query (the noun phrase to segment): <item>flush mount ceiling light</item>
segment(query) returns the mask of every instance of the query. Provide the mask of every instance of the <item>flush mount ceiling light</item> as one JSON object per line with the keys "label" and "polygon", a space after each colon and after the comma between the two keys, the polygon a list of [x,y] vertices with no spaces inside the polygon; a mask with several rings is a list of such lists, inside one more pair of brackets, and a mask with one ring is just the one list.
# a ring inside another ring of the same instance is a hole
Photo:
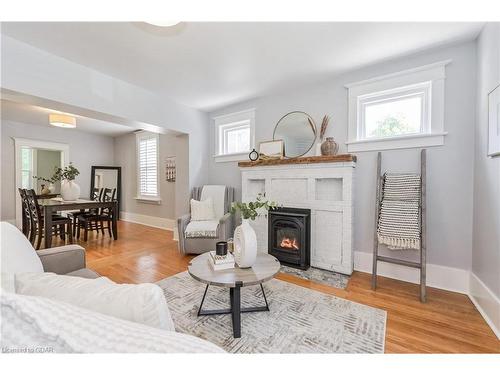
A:
{"label": "flush mount ceiling light", "polygon": [[182,22],[180,21],[145,21],[145,23],[156,26],[161,27],[172,27]]}
{"label": "flush mount ceiling light", "polygon": [[49,121],[50,125],[58,127],[67,128],[76,128],[76,118],[69,115],[63,114],[58,114],[52,113],[54,114],[49,114]]}

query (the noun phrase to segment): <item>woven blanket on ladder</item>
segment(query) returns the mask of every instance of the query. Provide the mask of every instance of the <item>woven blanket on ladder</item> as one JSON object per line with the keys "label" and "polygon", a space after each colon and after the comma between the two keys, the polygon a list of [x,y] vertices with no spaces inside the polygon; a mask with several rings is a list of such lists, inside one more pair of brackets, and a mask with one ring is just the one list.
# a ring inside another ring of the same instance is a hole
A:
{"label": "woven blanket on ladder", "polygon": [[386,173],[383,180],[382,199],[377,232],[378,239],[379,243],[387,245],[391,249],[420,249],[420,212],[419,208],[421,192],[421,182],[420,175],[414,174],[400,174]]}

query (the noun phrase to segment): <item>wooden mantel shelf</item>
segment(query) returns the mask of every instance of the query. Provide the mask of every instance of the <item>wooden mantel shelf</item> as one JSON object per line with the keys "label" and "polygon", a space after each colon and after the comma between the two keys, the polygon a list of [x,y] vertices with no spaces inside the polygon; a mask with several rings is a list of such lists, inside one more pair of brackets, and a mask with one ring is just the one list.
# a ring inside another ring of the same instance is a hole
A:
{"label": "wooden mantel shelf", "polygon": [[339,154],[341,155],[329,156],[320,156],[304,157],[285,159],[274,159],[251,161],[243,161],[238,163],[238,167],[246,167],[269,166],[277,165],[298,164],[305,164],[324,163],[347,162],[356,162],[356,156],[351,154]]}

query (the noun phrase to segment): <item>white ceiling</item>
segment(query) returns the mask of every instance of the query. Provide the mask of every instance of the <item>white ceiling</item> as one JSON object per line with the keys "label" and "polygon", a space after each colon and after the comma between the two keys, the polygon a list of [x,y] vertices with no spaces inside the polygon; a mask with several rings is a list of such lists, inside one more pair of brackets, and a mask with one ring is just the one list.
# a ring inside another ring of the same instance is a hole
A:
{"label": "white ceiling", "polygon": [[204,110],[211,110],[233,103],[306,83],[319,81],[339,73],[394,57],[412,53],[445,44],[474,39],[482,27],[483,23],[284,23],[224,23],[220,22],[183,23],[172,28],[163,29],[140,23],[93,23],[2,23],[2,32],[12,37],[70,60],[93,68],[107,74],[165,95],[181,103]]}
{"label": "white ceiling", "polygon": [[[2,99],[0,102],[1,106],[1,117],[2,121],[14,121],[29,124],[50,127],[48,120],[49,114],[50,113],[58,112],[50,109]],[[81,116],[73,115],[76,119],[78,130],[91,133],[115,137],[132,132],[137,129],[135,129],[129,126],[121,125]],[[67,131],[73,131],[73,129],[67,129]]]}

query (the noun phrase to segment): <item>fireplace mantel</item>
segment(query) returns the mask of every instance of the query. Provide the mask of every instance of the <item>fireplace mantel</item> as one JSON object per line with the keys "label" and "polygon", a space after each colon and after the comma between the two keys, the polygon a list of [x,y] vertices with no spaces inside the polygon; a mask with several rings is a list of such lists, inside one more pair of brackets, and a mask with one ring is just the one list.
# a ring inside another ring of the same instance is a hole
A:
{"label": "fireplace mantel", "polygon": [[356,156],[351,154],[339,154],[341,155],[327,156],[319,156],[303,157],[284,159],[271,159],[252,161],[240,161],[237,166],[246,168],[251,167],[263,166],[280,165],[305,164],[327,163],[356,162]]}
{"label": "fireplace mantel", "polygon": [[[259,193],[285,207],[311,209],[311,266],[348,274],[352,274],[353,268],[352,228],[353,224],[353,201],[352,197],[355,165],[355,156],[349,155],[337,155],[335,160],[326,160],[322,157],[304,158],[253,162],[250,166],[247,162],[239,164],[242,177],[242,200],[246,202],[254,200]],[[268,253],[268,217],[261,216],[251,223],[256,232],[259,251]],[[305,159],[308,162],[293,162],[301,159]],[[311,161],[315,159],[322,160],[318,162]]]}

